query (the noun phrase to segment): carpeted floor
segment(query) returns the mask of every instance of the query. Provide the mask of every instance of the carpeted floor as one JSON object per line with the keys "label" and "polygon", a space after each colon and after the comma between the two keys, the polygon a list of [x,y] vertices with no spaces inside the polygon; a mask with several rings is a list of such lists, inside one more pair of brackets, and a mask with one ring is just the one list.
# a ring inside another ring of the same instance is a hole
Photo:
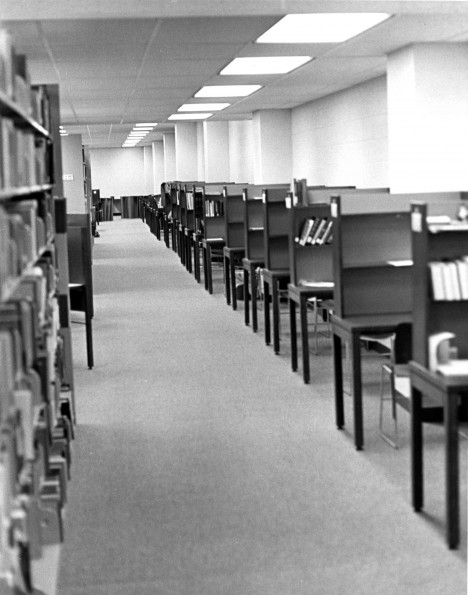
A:
{"label": "carpeted floor", "polygon": [[184,268],[175,253],[156,240],[140,220],[117,220],[101,224],[94,252],[95,315],[94,323],[95,369],[86,369],[84,325],[73,325],[76,393],[78,423],[57,591],[59,595],[464,595],[466,590],[466,442],[462,442],[462,548],[449,552],[444,539],[442,428],[430,426],[426,432],[426,513],[416,516],[410,505],[408,415],[400,412],[401,447],[397,452],[386,445],[377,434],[379,361],[371,357],[365,361],[365,450],[357,453],[353,445],[351,408],[347,398],[347,430],[340,432],[335,428],[330,341],[322,337],[320,355],[311,357],[312,384],[303,385],[301,373],[291,372],[285,316],[280,356],[265,345],[261,328],[257,335],[244,325],[241,301],[237,312],[226,305],[219,281],[211,297]]}

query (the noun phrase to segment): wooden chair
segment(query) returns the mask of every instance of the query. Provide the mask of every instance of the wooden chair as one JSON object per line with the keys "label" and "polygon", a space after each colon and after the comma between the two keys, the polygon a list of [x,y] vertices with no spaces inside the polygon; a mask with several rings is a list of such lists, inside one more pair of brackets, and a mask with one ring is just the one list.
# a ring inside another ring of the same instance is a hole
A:
{"label": "wooden chair", "polygon": [[[379,434],[389,445],[396,449],[398,448],[397,404],[403,405],[405,409],[409,410],[410,396],[410,389],[409,368],[408,363],[412,358],[412,323],[400,323],[396,328],[392,343],[390,362],[383,363],[382,370],[379,421]],[[392,415],[394,426],[394,438],[384,431],[383,408],[383,404],[385,400],[391,400]],[[387,399],[384,394],[384,375],[387,374],[390,380],[390,397]]]}
{"label": "wooden chair", "polygon": [[92,370],[94,363],[92,329],[93,305],[92,280],[92,273],[91,242],[90,233],[87,227],[69,225],[67,234],[69,266],[69,282],[70,310],[84,312],[85,316],[87,355],[88,368]]}

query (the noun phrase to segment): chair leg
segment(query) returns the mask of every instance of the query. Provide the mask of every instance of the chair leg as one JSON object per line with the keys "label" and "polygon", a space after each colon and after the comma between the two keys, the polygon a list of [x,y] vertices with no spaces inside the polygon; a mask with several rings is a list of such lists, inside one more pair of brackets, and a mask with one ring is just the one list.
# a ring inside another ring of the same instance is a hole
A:
{"label": "chair leg", "polygon": [[[393,449],[398,449],[399,445],[398,434],[397,411],[395,393],[393,371],[388,366],[384,364],[381,369],[380,403],[379,414],[379,434]],[[392,415],[394,422],[394,434],[395,438],[393,440],[384,430],[383,425],[383,410],[384,402],[389,400],[391,401]],[[384,375],[386,374],[390,375],[390,388],[391,394],[390,399],[386,399],[384,395],[385,389],[384,384]]]}

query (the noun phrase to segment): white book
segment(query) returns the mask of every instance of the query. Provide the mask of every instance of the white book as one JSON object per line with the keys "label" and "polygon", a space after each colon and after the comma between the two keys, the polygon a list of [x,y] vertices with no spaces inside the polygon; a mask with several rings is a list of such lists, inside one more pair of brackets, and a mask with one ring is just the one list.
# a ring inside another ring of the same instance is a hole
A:
{"label": "white book", "polygon": [[468,261],[460,259],[454,262],[457,266],[458,278],[460,286],[461,295],[461,299],[468,300]]}
{"label": "white book", "polygon": [[451,287],[453,292],[454,300],[462,300],[458,273],[457,266],[455,262],[449,262],[445,264],[449,271],[451,282]]}
{"label": "white book", "polygon": [[312,238],[312,244],[318,244],[320,239],[324,232],[326,228],[328,223],[326,218],[322,218]]}
{"label": "white book", "polygon": [[442,263],[442,271],[444,287],[445,295],[445,300],[452,301],[456,299],[455,295],[455,289],[453,285],[452,273],[448,264],[450,263]]}
{"label": "white book", "polygon": [[430,262],[429,265],[431,277],[433,296],[434,300],[439,301],[446,299],[444,280],[442,272],[443,263],[439,262]]}

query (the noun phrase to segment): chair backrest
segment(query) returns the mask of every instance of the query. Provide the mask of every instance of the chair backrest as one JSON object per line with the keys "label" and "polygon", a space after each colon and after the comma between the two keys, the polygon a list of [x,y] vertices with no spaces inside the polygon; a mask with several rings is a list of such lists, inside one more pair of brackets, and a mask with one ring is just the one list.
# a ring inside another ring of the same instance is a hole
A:
{"label": "chair backrest", "polygon": [[412,358],[412,323],[406,322],[405,323],[401,323],[396,327],[393,348],[393,358],[395,364],[407,364]]}

